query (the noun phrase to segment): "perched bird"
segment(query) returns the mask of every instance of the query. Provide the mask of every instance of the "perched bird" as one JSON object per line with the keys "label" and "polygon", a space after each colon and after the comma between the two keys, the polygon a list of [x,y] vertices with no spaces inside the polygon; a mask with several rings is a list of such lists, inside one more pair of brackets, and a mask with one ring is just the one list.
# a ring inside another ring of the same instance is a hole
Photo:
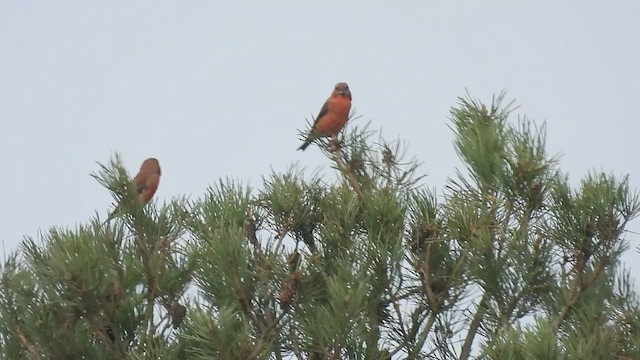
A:
{"label": "perched bird", "polygon": [[[137,175],[133,178],[132,182],[136,186],[136,190],[138,195],[138,200],[143,204],[147,204],[152,198],[158,188],[161,174],[161,170],[159,162],[156,158],[148,158],[143,162]],[[120,212],[121,206],[118,206],[108,217],[104,223],[108,222],[116,216]]]}
{"label": "perched bird", "polygon": [[331,96],[325,102],[316,118],[312,128],[302,145],[298,149],[303,151],[315,140],[320,137],[336,135],[339,133],[347,122],[351,106],[352,97],[347,83],[341,82],[336,84]]}
{"label": "perched bird", "polygon": [[143,162],[137,175],[133,178],[133,182],[137,190],[139,200],[144,204],[148,203],[151,200],[157,189],[159,184],[161,173],[161,169],[158,160],[155,158],[148,158]]}

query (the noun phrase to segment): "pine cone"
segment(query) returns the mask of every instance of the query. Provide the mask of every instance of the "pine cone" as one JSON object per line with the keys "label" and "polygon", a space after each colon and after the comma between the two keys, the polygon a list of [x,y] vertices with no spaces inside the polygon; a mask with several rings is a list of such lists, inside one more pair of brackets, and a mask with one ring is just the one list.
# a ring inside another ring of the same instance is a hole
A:
{"label": "pine cone", "polygon": [[171,313],[172,323],[174,329],[178,328],[184,319],[187,311],[186,307],[182,305],[177,302],[175,302],[172,307],[171,309]]}
{"label": "pine cone", "polygon": [[442,278],[436,277],[430,285],[431,291],[435,298],[429,300],[429,305],[436,311],[440,311],[442,308],[446,299],[449,297],[449,285],[446,280]]}
{"label": "pine cone", "polygon": [[302,275],[298,270],[292,274],[282,283],[279,294],[280,307],[283,309],[287,308],[291,305],[296,294],[299,286]]}
{"label": "pine cone", "polygon": [[439,236],[440,229],[436,224],[430,223],[416,225],[412,230],[411,235],[411,244],[410,242],[411,250],[415,253],[413,254],[419,255],[426,250],[427,245],[432,241]]}

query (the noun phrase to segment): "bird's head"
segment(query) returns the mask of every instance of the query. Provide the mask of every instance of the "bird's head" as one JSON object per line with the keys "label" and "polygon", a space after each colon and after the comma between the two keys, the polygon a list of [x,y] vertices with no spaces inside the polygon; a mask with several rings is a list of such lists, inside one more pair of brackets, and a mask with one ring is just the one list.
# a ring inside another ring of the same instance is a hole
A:
{"label": "bird's head", "polygon": [[159,163],[159,161],[155,158],[147,158],[142,164],[140,170],[140,172],[144,172],[161,174],[161,169]]}
{"label": "bird's head", "polygon": [[348,84],[344,82],[340,82],[335,85],[334,92],[339,95],[348,98],[350,101],[352,98],[351,93],[349,89]]}

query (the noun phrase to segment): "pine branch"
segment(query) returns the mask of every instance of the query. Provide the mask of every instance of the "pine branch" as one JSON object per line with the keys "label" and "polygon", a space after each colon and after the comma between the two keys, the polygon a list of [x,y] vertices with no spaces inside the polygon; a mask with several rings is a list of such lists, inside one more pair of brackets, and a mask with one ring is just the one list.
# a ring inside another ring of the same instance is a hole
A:
{"label": "pine branch", "polygon": [[31,359],[42,359],[42,357],[39,353],[35,347],[23,333],[19,327],[16,330],[17,335],[21,343],[27,351]]}
{"label": "pine branch", "polygon": [[276,246],[274,250],[276,253],[282,249],[282,246],[284,239],[291,229],[291,227],[288,223],[285,227],[277,229],[276,239]]}
{"label": "pine branch", "polygon": [[[120,338],[114,333],[114,339],[111,339],[108,333],[108,327],[112,325],[107,324],[103,321],[98,322],[100,323],[91,322],[90,326],[93,331],[100,339],[110,350],[114,355],[118,355],[118,359],[124,359],[124,354],[120,346],[116,346],[115,341]],[[112,326],[111,331],[115,331]]]}
{"label": "pine branch", "polygon": [[425,326],[422,330],[422,332],[420,336],[414,345],[412,350],[409,354],[407,358],[412,359],[417,359],[430,333],[434,323],[437,318],[437,314],[435,312],[431,311],[428,318],[427,322]]}
{"label": "pine branch", "polygon": [[336,162],[338,166],[347,178],[353,189],[360,200],[363,201],[365,197],[362,191],[356,175],[349,166],[345,163],[343,158],[339,151],[340,143],[336,135],[332,135],[330,143],[330,147],[333,154]]}
{"label": "pine branch", "polygon": [[461,353],[459,359],[464,360],[468,359],[471,353],[471,348],[474,340],[476,336],[478,330],[483,320],[485,314],[486,308],[487,303],[489,299],[489,293],[485,292],[481,300],[478,305],[477,310],[471,323],[466,337],[463,345]]}
{"label": "pine branch", "polygon": [[[398,302],[398,297],[392,291],[389,286],[387,289],[387,293],[389,296],[398,320],[400,331],[404,339],[408,341],[409,337],[404,325],[404,322],[401,310],[400,311],[400,306]],[[406,349],[408,354],[410,352],[410,344],[406,341],[402,344]]]}
{"label": "pine branch", "polygon": [[[119,256],[121,249],[121,244],[117,244],[116,241],[120,242],[122,238],[121,233],[115,234],[110,233],[111,227],[106,227],[109,231],[103,234],[106,240],[108,250],[109,249],[110,256],[112,261],[112,265],[115,269],[118,276],[118,280],[121,286],[124,286],[125,282],[125,273]],[[98,231],[104,231],[102,227],[96,222],[95,226]]]}
{"label": "pine branch", "polygon": [[156,295],[158,288],[156,273],[152,267],[150,254],[148,240],[144,234],[144,230],[138,219],[134,217],[135,240],[137,246],[142,260],[147,283],[147,295],[146,293],[147,305],[145,311],[146,328],[145,338],[143,342],[149,349],[151,345],[151,340],[156,330],[154,322],[154,311]]}
{"label": "pine branch", "polygon": [[590,287],[600,276],[604,272],[605,268],[605,263],[600,262],[592,275],[588,280],[584,282],[576,279],[571,289],[571,296],[569,301],[565,304],[560,312],[556,317],[553,322],[553,327],[556,334],[562,323],[569,315],[571,311],[584,293],[586,289]]}
{"label": "pine branch", "polygon": [[[254,350],[252,354],[249,358],[256,358],[269,346],[273,344],[273,337],[277,338],[277,332],[276,330],[279,323],[288,312],[288,307],[275,319],[271,319],[266,327],[262,329],[262,333]],[[281,351],[279,345],[275,351],[276,359],[282,359]]]}

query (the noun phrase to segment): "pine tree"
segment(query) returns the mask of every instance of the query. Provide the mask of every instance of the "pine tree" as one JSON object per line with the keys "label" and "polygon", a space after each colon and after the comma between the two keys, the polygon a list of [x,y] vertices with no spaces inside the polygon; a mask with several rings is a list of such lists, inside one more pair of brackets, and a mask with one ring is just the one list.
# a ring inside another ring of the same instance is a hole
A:
{"label": "pine tree", "polygon": [[455,135],[454,146],[464,165],[439,193],[429,188],[416,159],[407,160],[402,142],[370,141],[374,134],[365,127],[350,126],[341,137],[318,141],[339,177],[307,173],[298,167],[265,176],[259,188],[224,179],[209,188],[202,198],[191,201],[181,198],[162,204],[140,205],[118,155],[93,176],[112,193],[121,215],[107,225],[98,216],[72,230],[55,227],[35,238],[26,237],[3,264],[0,291],[0,352],[5,359],[555,359],[640,359],[640,305],[629,271],[621,266],[620,255],[629,248],[624,228],[640,211],[638,196],[629,187],[628,178],[593,172],[575,186],[559,168],[559,160],[546,154],[545,129],[524,117],[512,121],[513,103],[504,104],[504,93],[487,106],[467,95],[451,111],[450,126]]}

